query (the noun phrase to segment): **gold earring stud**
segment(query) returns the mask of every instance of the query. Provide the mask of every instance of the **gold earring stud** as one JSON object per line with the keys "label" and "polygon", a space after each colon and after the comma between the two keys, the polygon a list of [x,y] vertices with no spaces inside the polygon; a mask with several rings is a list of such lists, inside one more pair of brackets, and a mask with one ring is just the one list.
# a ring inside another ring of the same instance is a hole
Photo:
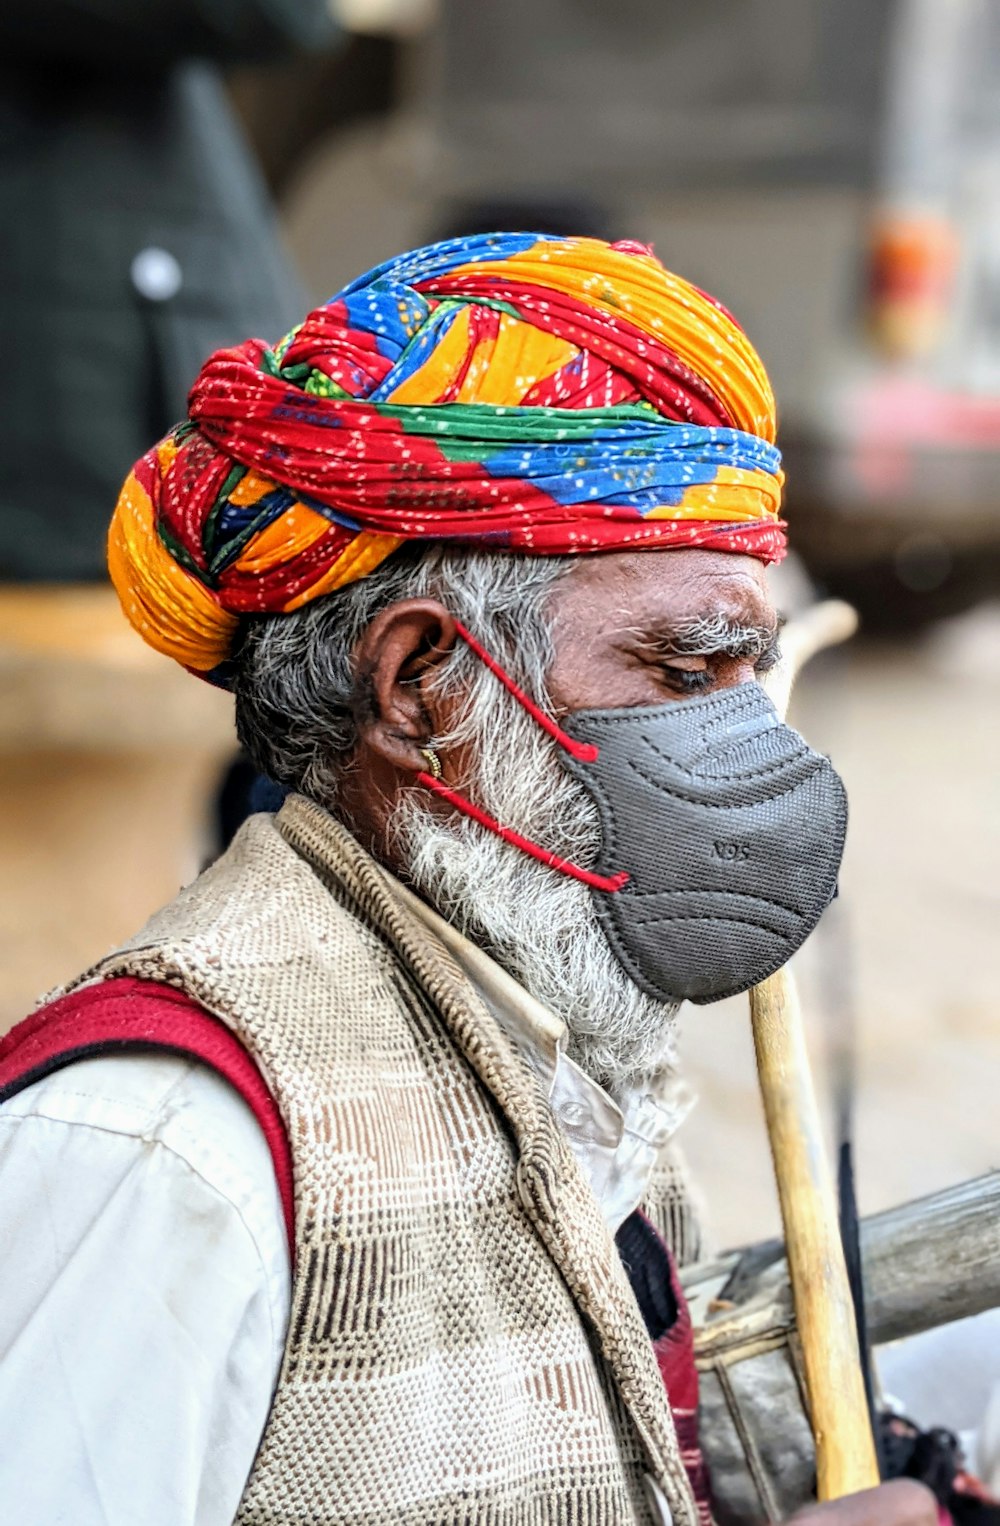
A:
{"label": "gold earring stud", "polygon": [[435,781],[440,780],[442,776],[442,766],[439,757],[433,748],[422,748],[420,751],[421,756],[425,759],[428,765],[428,770]]}

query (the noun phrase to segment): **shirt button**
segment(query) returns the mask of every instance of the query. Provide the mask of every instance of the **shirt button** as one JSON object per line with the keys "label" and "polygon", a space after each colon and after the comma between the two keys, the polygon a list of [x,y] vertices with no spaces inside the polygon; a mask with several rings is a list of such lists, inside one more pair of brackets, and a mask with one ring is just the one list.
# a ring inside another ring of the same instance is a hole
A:
{"label": "shirt button", "polygon": [[181,267],[175,256],[165,249],[154,246],[149,246],[136,255],[130,267],[131,280],[136,291],[148,301],[160,303],[171,300],[180,290],[183,280]]}
{"label": "shirt button", "polygon": [[582,1103],[570,1101],[562,1104],[558,1111],[558,1116],[561,1123],[568,1128],[578,1127],[584,1120],[586,1116],[586,1110]]}

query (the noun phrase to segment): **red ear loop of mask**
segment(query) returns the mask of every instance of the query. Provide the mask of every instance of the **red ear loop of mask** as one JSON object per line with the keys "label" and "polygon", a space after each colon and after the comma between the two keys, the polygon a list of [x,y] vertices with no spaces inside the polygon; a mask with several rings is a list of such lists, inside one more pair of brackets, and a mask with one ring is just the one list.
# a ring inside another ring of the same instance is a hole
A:
{"label": "red ear loop of mask", "polygon": [[[592,888],[608,892],[617,892],[628,882],[630,875],[623,871],[610,876],[598,875],[555,854],[510,828],[503,826],[481,808],[425,770],[417,775],[418,781],[465,816],[549,867],[583,882]],[[598,748],[592,744],[578,742],[564,731],[534,703],[467,629],[456,619],[455,628],[467,645],[532,717],[563,749],[577,760],[592,763],[598,756]]]}

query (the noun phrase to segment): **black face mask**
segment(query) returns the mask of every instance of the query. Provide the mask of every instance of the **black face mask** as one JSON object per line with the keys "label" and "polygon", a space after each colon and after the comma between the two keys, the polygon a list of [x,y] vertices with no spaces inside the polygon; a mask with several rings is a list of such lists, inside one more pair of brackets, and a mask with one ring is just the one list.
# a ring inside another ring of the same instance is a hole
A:
{"label": "black face mask", "polygon": [[655,998],[703,1003],[747,990],[778,969],[800,947],[835,894],[848,814],[844,786],[828,760],[810,749],[799,734],[780,721],[768,696],[757,683],[748,683],[710,695],[647,708],[577,711],[563,722],[569,737],[598,749],[592,761],[562,753],[561,761],[592,797],[599,809],[603,841],[594,872],[607,877],[625,869],[629,880],[619,891],[592,890],[598,917],[616,957],[636,985]]}

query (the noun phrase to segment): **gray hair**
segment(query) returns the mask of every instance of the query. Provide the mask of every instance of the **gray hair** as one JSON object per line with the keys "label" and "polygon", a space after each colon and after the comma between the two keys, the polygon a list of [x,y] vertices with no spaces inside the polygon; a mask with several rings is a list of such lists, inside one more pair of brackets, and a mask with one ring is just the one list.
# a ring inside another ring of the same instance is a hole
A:
{"label": "gray hair", "polygon": [[[552,660],[552,642],[545,611],[552,585],[566,572],[572,559],[450,549],[437,545],[403,548],[368,576],[293,613],[255,617],[248,622],[235,662],[236,721],[239,739],[257,768],[274,780],[307,795],[327,807],[335,807],[341,783],[355,751],[359,720],[372,704],[370,684],[357,673],[352,654],[370,620],[395,601],[412,597],[435,597],[478,638],[538,703],[546,704],[546,676]],[[463,693],[467,702],[455,730],[437,742],[459,743],[466,723],[496,691],[496,681],[460,640],[435,679],[442,693]]]}

